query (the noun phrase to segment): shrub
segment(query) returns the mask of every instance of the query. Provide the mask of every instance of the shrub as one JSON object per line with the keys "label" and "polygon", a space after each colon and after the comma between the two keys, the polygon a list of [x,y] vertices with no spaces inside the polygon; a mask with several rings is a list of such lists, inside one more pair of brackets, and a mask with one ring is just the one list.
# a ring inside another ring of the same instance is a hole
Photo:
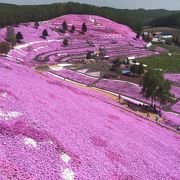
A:
{"label": "shrub", "polygon": [[44,28],[42,35],[43,37],[47,37],[48,35],[48,31],[45,29]]}
{"label": "shrub", "polygon": [[74,24],[71,28],[70,32],[74,33],[76,28],[75,28]]}
{"label": "shrub", "polygon": [[82,26],[82,31],[83,33],[87,32],[87,27],[85,23],[83,23]]}
{"label": "shrub", "polygon": [[10,51],[10,47],[9,43],[5,42],[1,42],[0,45],[0,53],[6,54]]}
{"label": "shrub", "polygon": [[23,36],[21,32],[18,32],[16,35],[16,39],[19,44],[23,38]]}
{"label": "shrub", "polygon": [[69,43],[68,39],[64,39],[63,41],[63,45],[66,46],[70,45],[69,44]]}
{"label": "shrub", "polygon": [[62,24],[62,27],[64,31],[67,31],[68,27],[66,22],[65,20]]}
{"label": "shrub", "polygon": [[130,70],[132,73],[140,75],[144,73],[144,67],[142,63],[139,64],[141,65],[135,65],[135,64],[130,67]]}
{"label": "shrub", "polygon": [[39,25],[39,22],[37,20],[34,24],[34,28],[38,29]]}

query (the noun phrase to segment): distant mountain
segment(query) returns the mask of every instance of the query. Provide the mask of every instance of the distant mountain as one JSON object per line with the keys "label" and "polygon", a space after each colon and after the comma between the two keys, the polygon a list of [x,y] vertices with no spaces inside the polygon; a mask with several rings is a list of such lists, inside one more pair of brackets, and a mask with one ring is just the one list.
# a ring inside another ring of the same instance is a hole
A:
{"label": "distant mountain", "polygon": [[148,10],[140,9],[134,10],[122,9],[118,9],[107,7],[101,7],[92,5],[69,2],[67,3],[57,3],[46,5],[20,5],[6,4],[0,3],[0,26],[4,26],[17,23],[32,21],[39,21],[51,19],[57,17],[68,14],[87,14],[98,15],[112,20],[119,23],[127,25],[131,27],[138,32],[140,24],[141,25],[145,25],[149,24],[152,20],[175,14],[178,11],[170,11],[162,9],[154,10]]}
{"label": "distant mountain", "polygon": [[0,7],[5,7],[14,6],[18,6],[15,4],[4,3],[0,3]]}

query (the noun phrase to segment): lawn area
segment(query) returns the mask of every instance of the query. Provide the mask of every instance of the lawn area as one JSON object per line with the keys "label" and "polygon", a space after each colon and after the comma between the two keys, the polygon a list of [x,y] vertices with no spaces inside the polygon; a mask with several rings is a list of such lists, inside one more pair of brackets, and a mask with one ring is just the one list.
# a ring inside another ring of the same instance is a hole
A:
{"label": "lawn area", "polygon": [[172,55],[170,58],[167,54],[163,54],[158,56],[153,56],[139,59],[142,63],[146,64],[150,67],[155,68],[160,68],[164,70],[166,72],[175,72],[180,73],[180,49],[179,47],[167,46],[163,45],[162,47],[163,47],[169,50],[170,53],[172,53]]}

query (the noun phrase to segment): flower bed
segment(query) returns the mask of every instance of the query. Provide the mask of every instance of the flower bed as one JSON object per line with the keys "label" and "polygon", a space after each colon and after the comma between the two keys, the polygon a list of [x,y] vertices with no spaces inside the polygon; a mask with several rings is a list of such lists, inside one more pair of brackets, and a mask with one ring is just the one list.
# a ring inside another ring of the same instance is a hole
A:
{"label": "flower bed", "polygon": [[172,95],[173,93],[176,98],[180,98],[180,87],[174,86],[172,86],[171,91]]}
{"label": "flower bed", "polygon": [[173,82],[180,84],[180,74],[171,74],[167,73],[169,74],[164,74],[165,79],[166,79]]}
{"label": "flower bed", "polygon": [[162,116],[165,120],[163,123],[168,126],[170,126],[176,129],[178,125],[179,127],[180,124],[180,115],[175,114],[171,112],[168,112],[162,111]]}
{"label": "flower bed", "polygon": [[52,72],[63,77],[67,79],[69,79],[73,81],[81,83],[86,85],[90,85],[98,79],[93,77],[83,75],[83,74],[78,73],[70,70],[64,69],[63,69],[59,71],[50,71]]}
{"label": "flower bed", "polygon": [[180,102],[179,100],[176,104],[171,107],[172,110],[176,112],[180,113]]}
{"label": "flower bed", "polygon": [[103,79],[105,80],[100,80],[96,85],[97,88],[101,88],[107,90],[124,95],[129,96],[136,99],[141,100],[145,102],[147,102],[147,100],[143,98],[141,94],[140,95],[141,89],[141,87],[135,84],[126,82],[125,81],[115,80],[107,80]]}

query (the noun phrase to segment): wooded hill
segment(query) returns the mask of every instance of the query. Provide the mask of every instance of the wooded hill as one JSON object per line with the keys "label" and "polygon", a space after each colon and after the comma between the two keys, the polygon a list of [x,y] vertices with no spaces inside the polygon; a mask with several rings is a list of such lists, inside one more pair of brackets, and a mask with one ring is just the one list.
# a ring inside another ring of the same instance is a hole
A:
{"label": "wooded hill", "polygon": [[160,27],[173,27],[180,28],[180,12],[178,13],[176,13],[172,15],[159,18],[154,20],[153,24],[155,25],[153,26]]}
{"label": "wooded hill", "polygon": [[100,7],[92,5],[83,4],[77,3],[69,2],[67,3],[57,3],[46,5],[18,5],[6,4],[0,3],[0,26],[2,27],[7,25],[16,24],[24,22],[35,21],[39,21],[51,19],[60,16],[68,14],[88,14],[97,15],[113,20],[113,21],[127,25],[133,28],[134,30],[139,31],[140,26],[150,24],[153,19],[160,18],[165,16],[169,16],[175,13],[177,13],[177,11],[170,11],[161,9],[157,10],[148,10],[140,9],[136,10],[118,9],[106,7]]}

